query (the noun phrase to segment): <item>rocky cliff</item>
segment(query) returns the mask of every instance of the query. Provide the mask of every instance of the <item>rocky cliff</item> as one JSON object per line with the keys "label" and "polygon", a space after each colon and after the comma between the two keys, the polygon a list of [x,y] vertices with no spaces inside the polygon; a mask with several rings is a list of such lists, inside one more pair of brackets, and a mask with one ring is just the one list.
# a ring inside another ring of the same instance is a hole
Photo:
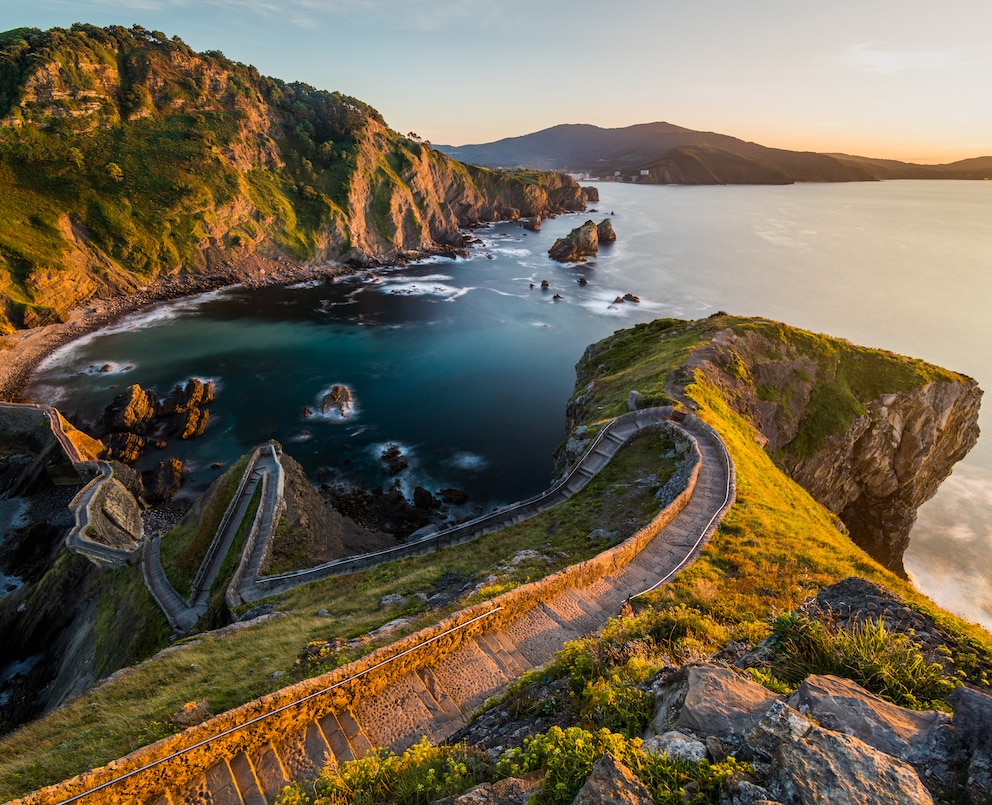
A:
{"label": "rocky cliff", "polygon": [[902,560],[919,505],[932,497],[954,466],[975,445],[980,432],[977,424],[982,392],[970,378],[892,354],[860,349],[846,343],[770,323],[719,331],[708,345],[694,353],[687,365],[700,370],[727,389],[730,404],[752,421],[777,462],[822,504],[841,517],[855,541],[882,564],[903,575]]}
{"label": "rocky cliff", "polygon": [[74,24],[70,29],[19,29],[0,34],[0,214],[11,224],[0,231],[0,332],[62,320],[68,309],[87,299],[133,292],[170,275],[230,274],[260,255],[294,263],[345,259],[362,264],[394,259],[411,251],[445,251],[461,246],[460,226],[479,221],[584,209],[585,195],[567,175],[466,168],[419,140],[400,136],[387,127],[378,112],[357,99],[259,75],[255,68],[230,61],[218,52],[196,53],[180,40],[156,31]]}
{"label": "rocky cliff", "polygon": [[597,389],[605,372],[616,372],[615,353],[649,362],[652,351],[667,337],[685,337],[688,345],[676,365],[653,367],[657,387],[652,392],[641,371],[639,395],[630,396],[630,405],[649,405],[672,399],[694,406],[686,387],[703,378],[718,389],[728,405],[753,425],[755,435],[784,471],[845,522],[853,540],[882,564],[902,574],[902,559],[919,506],[934,495],[953,467],[975,444],[980,433],[977,423],[982,392],[971,378],[918,361],[762,320],[736,319],[719,314],[699,323],[662,320],[617,335],[589,348],[578,368],[580,390],[569,405],[572,427],[588,419],[601,395]]}

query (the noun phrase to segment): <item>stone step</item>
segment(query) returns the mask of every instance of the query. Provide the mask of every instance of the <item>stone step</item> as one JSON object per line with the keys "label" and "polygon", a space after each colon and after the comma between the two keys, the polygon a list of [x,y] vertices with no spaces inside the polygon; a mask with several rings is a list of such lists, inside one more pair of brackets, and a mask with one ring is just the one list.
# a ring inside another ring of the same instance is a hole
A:
{"label": "stone step", "polygon": [[318,722],[333,755],[337,763],[341,763],[355,759],[356,755],[350,743],[335,714],[331,713],[321,718]]}
{"label": "stone step", "polygon": [[362,758],[370,749],[374,748],[372,744],[364,732],[361,725],[352,710],[346,710],[337,714],[338,721],[350,744],[353,752],[356,758]]}
{"label": "stone step", "polygon": [[471,713],[490,695],[510,681],[497,664],[473,639],[462,643],[456,650],[428,667],[462,713]]}
{"label": "stone step", "polygon": [[531,667],[542,665],[548,661],[556,651],[560,649],[566,640],[574,638],[574,633],[564,629],[541,605],[532,608],[505,627],[506,635]]}
{"label": "stone step", "polygon": [[500,668],[507,679],[514,679],[524,671],[512,657],[492,635],[483,633],[474,638],[482,650],[486,652]]}
{"label": "stone step", "polygon": [[233,758],[230,762],[230,767],[244,805],[267,805],[268,802],[262,791],[260,783],[246,754],[242,753]]}
{"label": "stone step", "polygon": [[234,777],[226,761],[221,761],[208,769],[205,775],[180,792],[174,799],[186,805],[243,805]]}
{"label": "stone step", "polygon": [[443,709],[450,720],[466,723],[466,714],[463,714],[447,691],[430,668],[423,667],[417,672],[427,691],[438,705]]}
{"label": "stone step", "polygon": [[354,716],[373,745],[391,748],[395,751],[400,751],[416,741],[428,731],[428,726],[437,720],[439,714],[443,716],[443,710],[427,692],[422,680],[416,673],[411,672],[392,681],[388,687],[369,699],[359,702],[354,711]]}
{"label": "stone step", "polygon": [[290,779],[299,780],[315,779],[328,761],[334,759],[332,751],[321,730],[315,722],[311,722],[303,729],[283,737],[284,738],[274,745],[283,768]]}
{"label": "stone step", "polygon": [[253,769],[264,796],[268,802],[272,802],[283,788],[290,780],[273,746],[269,744],[264,746],[256,753],[249,754],[248,759]]}

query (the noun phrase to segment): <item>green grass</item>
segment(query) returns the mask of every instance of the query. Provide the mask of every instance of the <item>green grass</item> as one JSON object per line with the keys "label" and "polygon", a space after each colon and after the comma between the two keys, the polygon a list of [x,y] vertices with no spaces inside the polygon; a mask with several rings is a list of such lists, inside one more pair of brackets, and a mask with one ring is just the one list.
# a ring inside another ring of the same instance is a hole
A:
{"label": "green grass", "polygon": [[[455,572],[484,585],[494,571],[500,584],[536,579],[600,552],[608,544],[587,535],[600,527],[618,531],[618,540],[645,524],[658,511],[653,494],[675,469],[666,439],[654,433],[638,439],[621,451],[581,492],[554,509],[465,546],[454,546],[432,555],[386,564],[365,572],[315,583],[271,599],[281,616],[223,637],[208,633],[186,640],[180,649],[161,654],[124,674],[121,678],[0,739],[0,798],[8,799],[103,764],[175,730],[167,721],[185,702],[206,698],[216,714],[280,688],[305,670],[296,663],[301,652],[313,641],[360,636],[403,613],[412,616],[412,624],[389,637],[395,639],[439,620],[481,597],[472,590],[446,608],[430,611],[410,594],[430,591],[446,572]],[[510,570],[497,570],[504,561],[523,549],[535,550],[549,558],[527,561]],[[379,598],[392,592],[411,596],[405,609],[378,607]],[[316,617],[320,608],[327,609],[332,617]]]}
{"label": "green grass", "polygon": [[160,547],[161,561],[168,580],[182,597],[186,598],[191,594],[193,581],[226,510],[239,485],[248,462],[248,456],[243,456],[218,479],[181,522],[162,536]]}

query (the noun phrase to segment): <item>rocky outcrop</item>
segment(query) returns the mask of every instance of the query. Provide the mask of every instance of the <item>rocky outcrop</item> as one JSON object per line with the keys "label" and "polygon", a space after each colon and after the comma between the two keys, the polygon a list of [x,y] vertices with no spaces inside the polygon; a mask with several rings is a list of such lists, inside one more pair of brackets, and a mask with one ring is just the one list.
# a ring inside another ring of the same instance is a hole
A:
{"label": "rocky outcrop", "polygon": [[183,386],[176,386],[170,394],[159,402],[154,393],[135,384],[117,396],[112,404],[105,409],[100,421],[106,449],[102,457],[130,464],[138,460],[149,442],[162,449],[166,446],[168,438],[176,437],[185,440],[202,436],[209,419],[209,410],[205,407],[215,399],[213,382],[192,378]]}
{"label": "rocky outcrop", "polygon": [[343,418],[347,418],[353,409],[354,403],[352,392],[348,387],[340,384],[336,384],[331,387],[328,393],[324,395],[321,401],[321,409],[322,413],[326,414],[330,411],[335,411]]}
{"label": "rocky outcrop", "polygon": [[[847,680],[812,675],[788,701],[724,666],[703,663],[666,671],[656,685],[656,709],[643,746],[649,752],[663,747],[695,753],[682,756],[719,762],[729,754],[752,764],[758,779],[728,781],[726,794],[745,803],[745,794],[783,803],[933,802],[932,792],[947,790],[955,781],[955,771],[963,762],[982,767],[986,742],[976,727],[983,715],[952,717],[940,713],[911,711],[888,703]],[[992,697],[981,692],[982,702],[966,709],[973,714],[984,713],[982,705]],[[985,798],[987,792],[976,785],[973,793]]]}
{"label": "rocky outcrop", "polygon": [[765,446],[784,470],[827,508],[840,516],[855,542],[886,566],[902,574],[902,559],[919,506],[933,496],[954,465],[969,452],[979,438],[978,415],[982,392],[969,377],[888,353],[858,348],[848,343],[765,322],[720,330],[709,344],[694,351],[675,383],[681,384],[697,369],[725,391],[729,404],[752,422]]}
{"label": "rocky outcrop", "polygon": [[582,261],[587,257],[597,255],[599,243],[597,226],[591,219],[570,232],[566,237],[557,239],[549,250],[549,255],[552,259],[562,262],[569,262]]}

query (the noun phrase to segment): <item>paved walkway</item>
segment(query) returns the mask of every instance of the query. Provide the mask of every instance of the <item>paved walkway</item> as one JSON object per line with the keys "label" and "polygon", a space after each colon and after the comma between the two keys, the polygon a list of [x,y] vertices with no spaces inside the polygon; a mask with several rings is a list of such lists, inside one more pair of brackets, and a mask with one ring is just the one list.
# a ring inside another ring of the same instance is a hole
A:
{"label": "paved walkway", "polygon": [[[425,735],[441,741],[464,725],[480,704],[526,670],[544,664],[568,641],[600,628],[631,597],[658,586],[695,557],[734,501],[735,485],[733,465],[723,443],[710,427],[690,416],[681,425],[696,441],[700,456],[699,471],[692,496],[680,513],[629,563],[583,587],[574,587],[534,605],[503,626],[469,636],[448,652],[411,649],[403,667],[413,668],[378,693],[366,697],[353,707],[341,707],[332,687],[316,691],[300,701],[269,712],[260,712],[258,701],[239,709],[245,719],[221,735],[237,734],[240,751],[229,759],[221,759],[192,782],[173,789],[169,783],[169,762],[183,764],[183,752],[129,772],[127,785],[134,801],[162,805],[221,803],[268,805],[288,781],[313,779],[324,764],[361,757],[369,748],[383,746],[402,751]],[[295,707],[307,715],[294,728],[277,733],[256,727],[267,718]],[[73,801],[104,802],[117,783],[110,779],[103,789],[81,794]],[[213,739],[207,738],[190,748],[202,752]],[[50,802],[43,796],[30,802]],[[476,620],[486,623],[485,613]]]}

